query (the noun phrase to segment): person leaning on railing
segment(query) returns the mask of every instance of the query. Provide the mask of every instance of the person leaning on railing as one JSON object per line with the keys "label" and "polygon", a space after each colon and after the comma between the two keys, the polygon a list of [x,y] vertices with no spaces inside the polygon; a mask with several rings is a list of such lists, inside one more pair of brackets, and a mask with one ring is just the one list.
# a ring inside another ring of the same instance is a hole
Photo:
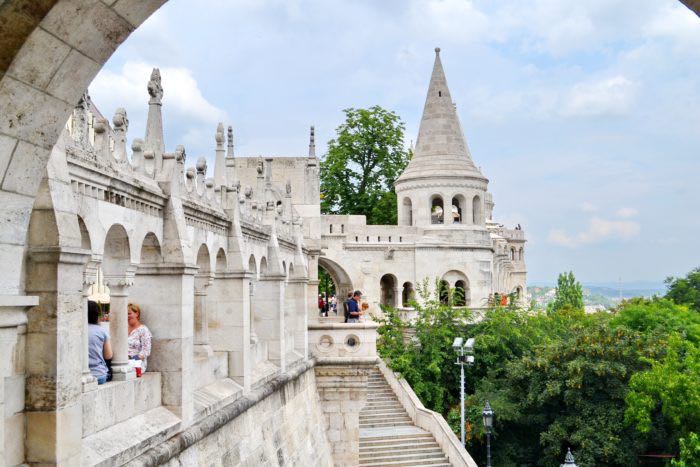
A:
{"label": "person leaning on railing", "polygon": [[360,301],[363,293],[359,290],[355,290],[351,299],[348,303],[348,323],[358,323],[360,318],[363,313],[360,306]]}

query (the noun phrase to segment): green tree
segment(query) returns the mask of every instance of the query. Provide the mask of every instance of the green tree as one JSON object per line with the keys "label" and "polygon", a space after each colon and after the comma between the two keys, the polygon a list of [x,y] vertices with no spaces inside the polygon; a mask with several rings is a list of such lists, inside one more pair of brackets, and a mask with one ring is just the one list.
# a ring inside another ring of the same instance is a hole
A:
{"label": "green tree", "polygon": [[569,271],[568,273],[561,273],[558,277],[556,292],[554,300],[548,306],[548,313],[556,312],[568,307],[570,309],[583,311],[584,307],[582,287],[580,283],[576,281],[573,272]]}
{"label": "green tree", "polygon": [[344,109],[346,120],[336,130],[336,137],[329,141],[327,153],[321,162],[321,170],[320,174],[322,199],[321,206],[323,214],[340,214],[365,215],[369,224],[396,224],[397,220],[396,196],[393,190],[393,184],[408,163],[411,154],[404,146],[404,124],[394,112],[386,110],[379,106],[375,106],[368,109]]}
{"label": "green tree", "polygon": [[666,297],[678,304],[683,304],[696,311],[700,311],[700,268],[696,268],[688,273],[685,278],[679,278],[669,277],[665,280],[668,290]]}

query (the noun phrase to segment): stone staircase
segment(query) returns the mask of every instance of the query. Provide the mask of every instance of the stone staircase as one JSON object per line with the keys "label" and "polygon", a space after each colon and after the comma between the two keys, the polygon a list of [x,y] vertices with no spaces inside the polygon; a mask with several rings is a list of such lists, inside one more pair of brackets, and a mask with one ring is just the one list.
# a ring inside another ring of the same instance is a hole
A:
{"label": "stone staircase", "polygon": [[373,369],[369,377],[367,403],[360,413],[360,465],[376,467],[383,466],[450,466],[449,461],[435,440],[432,434],[415,426],[379,369]]}

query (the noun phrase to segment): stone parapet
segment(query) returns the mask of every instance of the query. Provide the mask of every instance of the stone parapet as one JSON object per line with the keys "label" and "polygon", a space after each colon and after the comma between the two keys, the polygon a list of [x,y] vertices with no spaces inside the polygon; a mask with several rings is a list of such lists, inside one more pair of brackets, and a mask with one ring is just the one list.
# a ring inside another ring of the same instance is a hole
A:
{"label": "stone parapet", "polygon": [[314,354],[319,364],[339,364],[350,365],[355,363],[360,364],[373,364],[377,363],[376,341],[378,324],[370,321],[359,323],[308,323],[310,351]]}

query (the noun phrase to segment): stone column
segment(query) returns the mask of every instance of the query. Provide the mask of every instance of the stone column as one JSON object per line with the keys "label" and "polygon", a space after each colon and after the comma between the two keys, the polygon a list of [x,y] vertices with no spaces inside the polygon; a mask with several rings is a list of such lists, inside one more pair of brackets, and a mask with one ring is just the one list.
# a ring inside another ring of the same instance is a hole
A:
{"label": "stone column", "polygon": [[[39,304],[27,313],[25,414],[26,418],[26,462],[30,464],[75,465],[80,464],[82,431],[82,365],[84,351],[82,333],[85,317],[84,300],[82,292],[84,268],[90,256],[86,250],[70,247],[41,246],[30,248],[26,277],[26,292],[39,296]],[[39,216],[32,219],[37,221],[38,226]]]}
{"label": "stone column", "polygon": [[0,440],[0,466],[20,465],[24,462],[25,455],[24,451],[25,419],[24,409],[25,403],[25,396],[24,389],[25,383],[24,354],[27,325],[26,308],[38,305],[38,297],[33,297],[10,295],[0,295],[0,383]]}
{"label": "stone column", "polygon": [[319,363],[315,368],[315,373],[318,392],[324,417],[326,431],[331,447],[335,466],[351,467],[359,465],[359,415],[362,408],[366,403],[368,379],[369,373],[374,364],[329,364]]}
{"label": "stone column", "polygon": [[87,303],[91,288],[97,281],[98,262],[91,260],[86,266],[83,275],[83,292],[84,316],[82,329],[83,345],[83,355],[82,384],[83,392],[88,392],[97,388],[97,380],[91,374],[89,366],[89,340],[88,331],[87,308]]}
{"label": "stone column", "polygon": [[192,367],[193,363],[193,312],[194,304],[193,295],[196,266],[156,265],[145,265],[138,268],[131,294],[132,299],[140,305],[142,310],[142,320],[153,333],[152,352],[149,358],[147,371],[156,371],[162,374],[162,403],[182,419],[184,427],[191,422],[193,415]]}
{"label": "stone column", "polygon": [[255,296],[255,330],[260,341],[266,342],[268,350],[268,360],[276,364],[282,372],[286,370],[286,360],[284,340],[285,319],[284,306],[284,298],[285,276],[281,274],[261,276],[256,285]]}
{"label": "stone column", "polygon": [[208,290],[213,281],[213,276],[208,273],[204,274],[196,274],[194,281],[194,350],[195,354],[205,356],[213,356],[212,347],[209,344],[209,330],[208,319],[207,300]]}
{"label": "stone column", "polygon": [[111,364],[113,376],[113,380],[118,381],[130,380],[136,377],[135,370],[129,366],[128,345],[128,315],[129,289],[134,283],[134,277],[133,272],[120,275],[105,276],[105,284],[110,288],[110,338],[113,352],[113,356]]}
{"label": "stone column", "polygon": [[251,280],[254,274],[247,272],[240,272],[232,273],[224,272],[216,274],[212,293],[216,294],[217,307],[208,310],[211,324],[209,331],[210,342],[213,350],[219,352],[224,351],[228,353],[229,377],[242,386],[245,392],[249,392],[251,387],[251,351],[250,347],[251,333]]}
{"label": "stone column", "polygon": [[[308,359],[308,310],[309,306],[308,293],[308,279],[304,278],[293,278],[288,280],[287,286],[289,290],[287,295],[293,303],[292,304],[293,315],[290,320],[290,325],[293,326],[292,332],[294,337],[294,350],[303,356],[304,360]],[[312,309],[317,309],[316,303]]]}

